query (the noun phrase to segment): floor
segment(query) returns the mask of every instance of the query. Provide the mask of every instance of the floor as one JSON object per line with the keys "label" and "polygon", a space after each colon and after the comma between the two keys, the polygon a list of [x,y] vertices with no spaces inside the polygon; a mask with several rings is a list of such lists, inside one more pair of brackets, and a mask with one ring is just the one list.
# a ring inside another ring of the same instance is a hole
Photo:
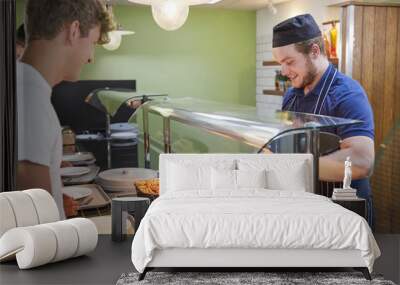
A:
{"label": "floor", "polygon": [[135,271],[130,259],[130,250],[132,238],[120,243],[112,242],[110,235],[100,235],[96,250],[87,256],[83,256],[59,262],[28,270],[19,270],[15,262],[9,262],[0,265],[0,285],[35,284],[111,284],[115,284],[122,273]]}
{"label": "floor", "polygon": [[[9,262],[0,265],[0,284],[4,285],[31,284],[115,284],[121,274],[125,272],[132,272],[134,269],[130,259],[130,254],[131,238],[119,243],[112,242],[110,235],[100,235],[98,245],[95,251],[87,256],[80,257],[52,264],[29,270],[19,270],[15,262]],[[385,279],[392,280],[398,285],[400,281],[400,235],[376,235],[376,239],[382,251],[382,255],[375,263],[374,271],[384,275]]]}

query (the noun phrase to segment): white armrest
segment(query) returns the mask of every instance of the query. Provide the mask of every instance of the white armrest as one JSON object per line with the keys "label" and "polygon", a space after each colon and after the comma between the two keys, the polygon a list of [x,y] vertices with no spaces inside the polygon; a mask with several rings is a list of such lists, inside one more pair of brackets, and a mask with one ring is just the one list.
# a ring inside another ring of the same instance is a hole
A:
{"label": "white armrest", "polygon": [[57,250],[57,241],[53,232],[48,228],[41,225],[37,225],[35,226],[14,228],[6,232],[0,239],[0,262],[4,259],[11,260],[14,254],[16,255],[17,262],[20,269],[26,269],[42,265],[51,262]]}
{"label": "white armrest", "polygon": [[61,222],[57,222],[53,223],[44,224],[43,226],[51,230],[53,235],[55,235],[56,240],[58,245],[55,255],[51,261],[52,262],[56,262],[62,260],[67,259],[74,256],[78,248],[78,242],[79,240],[77,231],[73,229],[69,223]]}
{"label": "white armrest", "polygon": [[97,228],[94,223],[90,220],[85,218],[77,218],[73,219],[64,221],[72,225],[76,230],[78,234],[78,246],[76,251],[73,257],[79,256],[87,253],[95,249],[98,239],[98,235]]}
{"label": "white armrest", "polygon": [[5,192],[1,193],[2,197],[6,198],[10,204],[17,227],[23,227],[35,225],[39,223],[38,216],[36,212],[35,207],[32,200],[29,195],[21,191],[16,191],[12,192]]}
{"label": "white armrest", "polygon": [[12,207],[11,206],[10,202],[4,196],[0,195],[0,237],[6,232],[11,229],[17,227],[16,222]]}
{"label": "white armrest", "polygon": [[20,227],[9,230],[0,238],[0,261],[8,260],[15,255],[20,269],[26,269],[36,267],[47,263],[54,262],[85,254],[91,251],[96,247],[98,237],[96,227],[93,222],[88,219],[80,218],[66,220],[57,222],[26,227]]}
{"label": "white armrest", "polygon": [[34,204],[37,215],[39,220],[39,224],[54,222],[60,220],[58,208],[53,198],[50,193],[44,190],[40,189],[29,189],[22,192],[29,195],[32,200]]}
{"label": "white armrest", "polygon": [[4,192],[0,193],[0,237],[9,230],[15,227],[23,227],[58,221],[60,218],[57,206],[52,196],[47,191],[40,189],[32,189],[23,191]]}

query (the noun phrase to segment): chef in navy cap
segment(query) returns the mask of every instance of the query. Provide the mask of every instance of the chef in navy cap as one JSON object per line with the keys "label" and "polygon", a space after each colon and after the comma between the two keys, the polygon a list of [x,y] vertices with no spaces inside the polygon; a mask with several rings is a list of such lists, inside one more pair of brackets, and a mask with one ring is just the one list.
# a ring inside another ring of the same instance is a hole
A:
{"label": "chef in navy cap", "polygon": [[[349,156],[352,162],[352,182],[351,187],[357,189],[357,196],[367,199],[367,217],[369,224],[373,226],[373,213],[372,196],[368,178],[372,170],[374,162],[374,123],[372,110],[364,89],[358,82],[339,72],[334,65],[330,63],[325,53],[324,41],[317,23],[309,13],[289,18],[273,27],[273,55],[276,61],[280,62],[282,74],[288,77],[292,86],[284,95],[282,110],[331,116],[360,120],[361,124],[335,128],[329,131],[341,137],[340,148],[336,151],[320,158],[319,177],[321,181],[338,182],[343,181],[344,175],[344,163]],[[332,192],[323,194],[330,196]]]}

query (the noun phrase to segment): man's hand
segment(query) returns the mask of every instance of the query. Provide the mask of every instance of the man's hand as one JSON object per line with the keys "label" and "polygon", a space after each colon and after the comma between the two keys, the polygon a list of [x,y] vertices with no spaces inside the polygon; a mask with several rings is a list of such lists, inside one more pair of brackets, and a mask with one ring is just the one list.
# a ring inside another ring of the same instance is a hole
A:
{"label": "man's hand", "polygon": [[136,109],[141,106],[142,102],[141,104],[141,100],[131,100],[127,102],[127,105],[132,108],[135,109]]}
{"label": "man's hand", "polygon": [[269,148],[265,147],[263,148],[261,153],[264,154],[273,154],[273,153]]}
{"label": "man's hand", "polygon": [[74,200],[70,197],[64,194],[63,195],[63,200],[64,210],[66,217],[72,217],[77,215],[79,206],[79,203]]}
{"label": "man's hand", "polygon": [[74,165],[70,162],[66,161],[62,161],[61,164],[60,168],[61,167],[62,168],[69,167],[73,167]]}
{"label": "man's hand", "polygon": [[22,161],[18,161],[17,168],[17,190],[24,190],[28,189],[37,188],[43,189],[47,191],[51,194],[52,193],[51,188],[51,184],[49,168],[48,166],[38,164],[26,160]]}

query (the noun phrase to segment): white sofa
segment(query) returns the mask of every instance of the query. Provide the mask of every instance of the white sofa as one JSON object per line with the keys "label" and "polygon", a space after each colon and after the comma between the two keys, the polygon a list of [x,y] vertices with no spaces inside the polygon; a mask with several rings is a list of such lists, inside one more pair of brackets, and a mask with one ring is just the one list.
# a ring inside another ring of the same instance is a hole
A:
{"label": "white sofa", "polygon": [[96,247],[98,236],[97,229],[93,222],[88,219],[78,218],[60,221],[59,213],[55,202],[51,195],[46,191],[41,189],[29,189],[31,190],[7,192],[0,193],[0,262],[16,259],[20,269],[27,269],[62,260],[83,255],[91,251]]}
{"label": "white sofa", "polygon": [[361,269],[368,279],[374,260],[381,254],[366,221],[356,214],[334,203],[324,196],[313,194],[313,157],[309,154],[276,154],[270,155],[248,154],[161,154],[159,163],[160,179],[160,197],[153,202],[141,223],[132,243],[132,261],[137,270],[142,273],[138,280],[143,279],[147,271],[153,268],[169,267],[352,267]]}

